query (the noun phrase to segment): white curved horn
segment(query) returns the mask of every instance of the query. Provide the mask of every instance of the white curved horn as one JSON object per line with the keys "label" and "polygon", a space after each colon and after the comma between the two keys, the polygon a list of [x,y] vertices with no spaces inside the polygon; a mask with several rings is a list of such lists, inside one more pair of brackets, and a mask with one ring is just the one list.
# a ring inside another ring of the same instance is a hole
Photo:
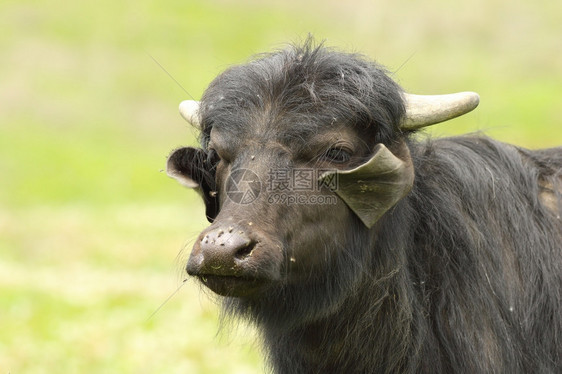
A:
{"label": "white curved horn", "polygon": [[200,127],[199,118],[199,101],[189,100],[185,100],[180,103],[179,107],[179,111],[181,115],[185,120],[191,124],[196,127]]}
{"label": "white curved horn", "polygon": [[476,108],[479,103],[479,95],[474,92],[460,92],[456,93],[443,95],[417,95],[404,93],[403,97],[405,101],[406,109],[406,115],[400,127],[405,130],[415,130],[460,116],[469,112]]}

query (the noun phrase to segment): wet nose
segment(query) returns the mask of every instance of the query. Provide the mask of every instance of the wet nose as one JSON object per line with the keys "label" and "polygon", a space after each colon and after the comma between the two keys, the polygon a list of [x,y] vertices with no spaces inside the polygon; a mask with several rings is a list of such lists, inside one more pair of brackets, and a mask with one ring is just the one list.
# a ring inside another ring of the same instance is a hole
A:
{"label": "wet nose", "polygon": [[229,226],[225,227],[217,227],[201,235],[195,244],[191,255],[187,265],[187,272],[191,275],[207,274],[229,276],[237,276],[242,270],[243,264],[250,255],[254,247],[255,243],[243,229],[235,226]]}

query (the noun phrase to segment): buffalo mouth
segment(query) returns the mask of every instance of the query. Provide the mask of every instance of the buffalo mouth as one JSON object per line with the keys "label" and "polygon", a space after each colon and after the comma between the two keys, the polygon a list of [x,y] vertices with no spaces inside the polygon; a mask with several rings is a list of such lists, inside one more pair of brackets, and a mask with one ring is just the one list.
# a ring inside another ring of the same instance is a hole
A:
{"label": "buffalo mouth", "polygon": [[194,245],[186,266],[186,271],[190,276],[195,276],[207,287],[219,295],[233,297],[252,297],[260,293],[280,278],[283,255],[280,246],[274,244],[268,238],[249,232],[248,228],[233,224],[229,226],[217,224],[217,228],[212,226],[200,234]]}
{"label": "buffalo mouth", "polygon": [[202,283],[214,292],[222,296],[235,297],[250,297],[264,291],[270,285],[270,281],[262,278],[253,278],[241,276],[221,275],[196,275]]}

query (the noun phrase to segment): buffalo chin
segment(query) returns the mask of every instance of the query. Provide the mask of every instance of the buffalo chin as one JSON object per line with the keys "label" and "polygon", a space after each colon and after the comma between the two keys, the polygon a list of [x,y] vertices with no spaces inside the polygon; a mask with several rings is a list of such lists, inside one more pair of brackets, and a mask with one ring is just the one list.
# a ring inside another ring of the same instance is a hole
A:
{"label": "buffalo chin", "polygon": [[199,280],[206,286],[214,292],[221,296],[247,298],[258,295],[270,286],[271,282],[265,279],[240,277],[234,276],[204,275],[198,275]]}

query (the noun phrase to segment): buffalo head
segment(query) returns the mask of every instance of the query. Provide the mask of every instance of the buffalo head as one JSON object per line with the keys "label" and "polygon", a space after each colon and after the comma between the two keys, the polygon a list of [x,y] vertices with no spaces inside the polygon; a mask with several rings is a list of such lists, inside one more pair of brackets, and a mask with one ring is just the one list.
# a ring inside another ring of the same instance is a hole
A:
{"label": "buffalo head", "polygon": [[356,230],[375,232],[378,220],[402,199],[412,187],[414,174],[406,136],[416,129],[462,115],[478,105],[478,96],[472,92],[439,96],[419,96],[404,93],[381,67],[359,56],[309,47],[294,48],[264,56],[248,64],[228,69],[212,82],[200,102],[186,101],[180,105],[181,115],[201,130],[201,148],[179,148],[172,153],[167,162],[167,173],[185,186],[197,190],[205,202],[207,218],[212,224],[196,238],[186,270],[219,295],[257,299],[268,289],[314,282],[316,277],[326,277],[338,252],[344,248],[353,249]]}

